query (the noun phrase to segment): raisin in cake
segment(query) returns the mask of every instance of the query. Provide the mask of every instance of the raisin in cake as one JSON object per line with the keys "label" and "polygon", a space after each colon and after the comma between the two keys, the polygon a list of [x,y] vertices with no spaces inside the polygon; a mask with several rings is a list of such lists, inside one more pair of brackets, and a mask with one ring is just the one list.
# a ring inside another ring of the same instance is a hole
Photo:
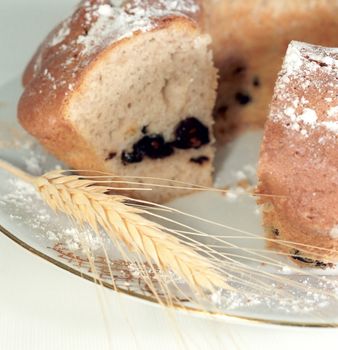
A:
{"label": "raisin in cake", "polygon": [[[200,25],[203,14],[198,3],[193,0],[168,1],[160,0],[104,1],[82,1],[73,15],[58,26],[48,37],[31,61],[24,75],[25,90],[19,104],[18,113],[21,124],[51,152],[70,166],[76,169],[107,171],[119,176],[150,176],[183,181],[208,186],[212,184],[212,165],[214,154],[212,128],[212,110],[216,99],[217,72],[213,65],[212,56],[209,49],[210,37],[201,32]],[[144,198],[160,202],[187,192],[155,188],[151,191],[136,193]]]}
{"label": "raisin in cake", "polygon": [[[264,216],[264,224],[269,235],[278,240],[289,241],[289,246],[277,244],[276,247],[290,253],[295,260],[315,266],[323,267],[331,261],[338,262],[338,49],[326,48],[293,41],[289,46],[276,86],[269,117],[265,127],[264,139],[261,150],[258,174],[259,180],[259,193],[277,196],[267,197],[262,196],[260,201],[263,206]],[[318,246],[323,249],[315,249],[310,246]]]}
{"label": "raisin in cake", "polygon": [[216,65],[220,72],[219,93],[215,112],[216,126],[215,130],[217,138],[221,140],[229,137],[234,129],[249,126],[263,126],[268,114],[268,107],[272,97],[274,84],[282,63],[287,46],[291,40],[297,40],[325,46],[338,46],[338,0],[282,0],[256,0],[244,1],[222,0],[205,0],[208,30],[213,40],[212,46]]}

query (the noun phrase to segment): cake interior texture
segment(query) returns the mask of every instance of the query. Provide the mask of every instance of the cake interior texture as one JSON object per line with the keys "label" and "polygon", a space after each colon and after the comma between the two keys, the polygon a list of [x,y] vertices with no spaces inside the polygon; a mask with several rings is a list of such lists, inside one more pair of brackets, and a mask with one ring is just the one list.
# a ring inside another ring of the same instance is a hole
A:
{"label": "cake interior texture", "polygon": [[[160,182],[148,177],[168,179],[159,183],[177,185],[174,181],[197,185],[212,186],[213,161],[215,152],[212,113],[216,98],[217,74],[210,47],[211,39],[209,35],[202,32],[199,22],[200,7],[192,0],[183,0],[176,3],[160,1],[156,6],[151,2],[127,1],[122,3],[94,1],[81,3],[73,15],[60,24],[45,40],[28,66],[24,75],[25,90],[19,102],[18,112],[20,123],[51,152],[73,169],[107,172],[121,178],[116,181]],[[190,192],[186,189],[169,188],[152,186],[150,191],[144,190],[120,193],[157,202],[164,202]],[[119,187],[141,187],[137,186],[127,186],[121,183]]]}
{"label": "cake interior texture", "polygon": [[212,47],[215,63],[220,75],[217,101],[214,112],[216,138],[221,142],[227,141],[237,134],[237,132],[249,127],[263,127],[267,117],[277,75],[280,70],[288,44],[293,40],[331,47],[338,47],[338,1],[324,0],[285,0],[281,1],[269,0],[234,1],[230,0],[211,0],[205,1],[207,30],[212,38]]}
{"label": "cake interior texture", "polygon": [[[145,175],[206,185],[212,185],[211,173],[214,153],[211,112],[215,101],[216,79],[216,70],[213,66],[211,54],[208,49],[210,39],[206,36],[200,36],[197,30],[174,23],[164,30],[159,30],[135,36],[125,45],[120,45],[112,50],[108,50],[86,75],[81,84],[80,91],[72,96],[65,112],[70,122],[87,141],[98,158],[102,160],[107,171],[121,175],[141,177]],[[161,189],[151,193],[152,200],[163,201],[170,197],[179,195],[178,191]]]}
{"label": "cake interior texture", "polygon": [[[263,206],[264,224],[268,235],[276,240],[273,246],[292,255],[294,260],[314,266],[324,267],[334,261],[338,261],[338,113],[338,49],[326,48],[292,41],[289,47],[276,86],[269,117],[266,123],[258,170],[259,184],[258,193],[269,196],[262,196],[260,201]],[[279,239],[290,243],[288,244],[279,244]]]}

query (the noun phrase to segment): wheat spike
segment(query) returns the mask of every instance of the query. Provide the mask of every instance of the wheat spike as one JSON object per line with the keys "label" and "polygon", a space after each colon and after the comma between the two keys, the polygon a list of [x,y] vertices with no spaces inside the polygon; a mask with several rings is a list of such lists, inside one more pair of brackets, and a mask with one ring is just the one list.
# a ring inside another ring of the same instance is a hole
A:
{"label": "wheat spike", "polygon": [[168,233],[164,227],[142,216],[144,210],[128,205],[129,198],[121,195],[110,195],[104,194],[109,187],[95,185],[95,181],[74,175],[65,175],[64,171],[52,171],[38,177],[33,177],[5,162],[0,160],[0,166],[17,176],[33,184],[36,188],[45,202],[54,210],[62,212],[73,218],[80,224],[88,223],[96,233],[100,225],[113,241],[117,240],[121,241],[133,252],[141,253],[147,260],[155,263],[163,271],[171,270],[187,282],[192,290],[200,294],[204,290],[212,292],[217,288],[227,288],[225,278],[218,272],[215,265],[181,240],[173,235]]}

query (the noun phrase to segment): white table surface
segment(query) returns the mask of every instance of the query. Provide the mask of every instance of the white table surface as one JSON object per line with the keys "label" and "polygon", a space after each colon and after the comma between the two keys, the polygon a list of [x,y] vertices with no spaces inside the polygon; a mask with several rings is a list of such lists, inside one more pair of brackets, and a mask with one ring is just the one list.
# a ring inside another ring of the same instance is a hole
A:
{"label": "white table surface", "polygon": [[[64,350],[109,349],[218,349],[270,350],[289,349],[295,350],[338,349],[338,329],[307,329],[238,324],[207,320],[184,315],[177,315],[129,297],[116,295],[110,291],[100,289],[91,283],[74,276],[29,253],[0,233],[0,350],[29,349],[35,350],[56,349]],[[41,40],[53,25],[70,12],[76,2],[72,0],[0,0],[0,86],[21,74],[26,63]],[[106,312],[106,322],[103,316],[102,307]],[[83,304],[89,305],[84,313]]]}

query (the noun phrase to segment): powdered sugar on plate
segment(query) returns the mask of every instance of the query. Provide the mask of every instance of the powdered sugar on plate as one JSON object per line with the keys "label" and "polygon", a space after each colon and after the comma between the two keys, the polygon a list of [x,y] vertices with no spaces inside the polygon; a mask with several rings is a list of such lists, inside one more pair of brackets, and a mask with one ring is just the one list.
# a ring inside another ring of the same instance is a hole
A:
{"label": "powdered sugar on plate", "polygon": [[[88,228],[80,228],[65,217],[50,210],[42,201],[33,186],[15,178],[8,180],[8,193],[2,196],[0,202],[0,212],[8,212],[12,221],[22,228],[32,228],[35,233],[35,238],[44,248],[40,248],[42,252],[49,248],[51,254],[58,254],[57,258],[74,267],[81,261],[81,269],[86,268],[90,273],[90,265],[88,261],[88,247],[97,261],[101,279],[110,280],[109,271],[102,259],[102,245],[110,254],[114,275],[118,272],[124,288],[130,288],[139,293],[149,294],[149,289],[140,290],[140,284],[144,283],[140,267],[131,263],[122,263],[122,259],[111,245],[110,240],[105,240],[103,236],[98,236]],[[270,313],[278,311],[282,315],[297,315],[297,317],[305,317],[310,314],[322,313],[327,316],[331,306],[338,294],[338,283],[335,276],[298,276],[290,273],[285,276],[279,275],[274,278],[270,274],[247,273],[238,273],[236,269],[230,269],[228,283],[233,290],[218,290],[210,295],[210,305],[206,308],[210,310],[216,309],[229,313],[247,312],[245,310],[255,310],[263,313],[270,309]],[[165,274],[159,271],[163,279],[168,281],[168,287],[174,280],[184,292],[181,297],[178,293],[178,300],[189,292],[183,282],[170,272]],[[120,272],[115,269],[121,265]],[[154,272],[150,268],[150,273]]]}
{"label": "powdered sugar on plate", "polygon": [[8,180],[8,192],[1,197],[0,202],[0,206],[4,212],[7,212],[8,216],[22,227],[30,227],[34,229],[36,238],[42,240],[47,239],[53,242],[61,242],[69,249],[75,251],[81,249],[84,242],[92,250],[99,250],[102,246],[102,238],[96,236],[93,231],[86,227],[80,228],[73,222],[59,213],[55,213],[43,202],[33,186],[18,179],[12,178]]}
{"label": "powdered sugar on plate", "polygon": [[[230,283],[234,290],[216,290],[210,297],[212,304],[222,309],[226,309],[230,313],[235,310],[240,310],[244,311],[253,307],[257,310],[264,310],[268,309],[277,311],[282,315],[286,315],[289,317],[294,314],[301,319],[307,320],[308,314],[321,320],[325,319],[329,320],[335,316],[331,314],[330,307],[338,297],[338,281],[334,278],[326,276],[316,278],[305,276],[297,278],[297,279],[289,275],[288,279],[281,282],[277,280],[266,285],[267,289],[263,288],[263,280],[260,280],[261,287],[259,292],[237,283]],[[243,281],[248,283],[257,284],[258,280],[248,276],[242,276]]]}
{"label": "powdered sugar on plate", "polygon": [[[101,242],[90,229],[86,228],[80,229],[70,220],[64,216],[55,213],[43,202],[33,186],[19,179],[10,176],[9,178],[7,172],[1,184],[2,192],[0,198],[0,212],[9,217],[12,222],[24,229],[28,227],[33,229],[35,237],[41,241],[48,239],[51,243],[60,242],[64,243],[66,247],[73,249],[79,249],[81,245],[79,241],[83,240],[89,244],[92,249],[99,249]],[[5,141],[4,145],[0,147],[0,151],[5,154],[1,158],[10,159],[14,151],[15,164],[32,175],[38,176],[48,171],[61,168],[61,164],[47,154],[41,146],[25,132],[20,129],[14,129],[12,125],[2,123],[0,131],[0,139]]]}

